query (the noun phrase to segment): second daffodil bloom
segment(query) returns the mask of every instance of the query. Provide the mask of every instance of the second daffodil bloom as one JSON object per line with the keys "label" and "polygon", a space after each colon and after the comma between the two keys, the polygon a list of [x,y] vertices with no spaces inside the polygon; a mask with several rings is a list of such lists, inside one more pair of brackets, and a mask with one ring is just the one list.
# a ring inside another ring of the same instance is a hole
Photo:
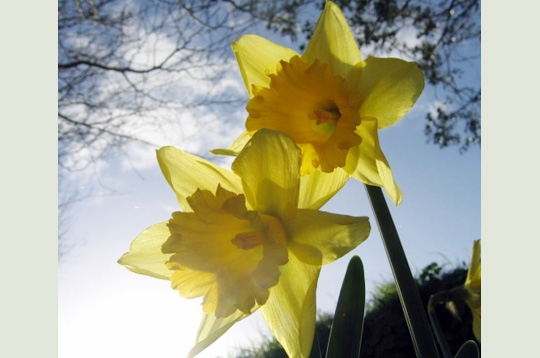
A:
{"label": "second daffodil bloom", "polygon": [[481,245],[480,240],[476,240],[473,245],[473,250],[471,262],[464,285],[465,292],[464,299],[472,312],[473,318],[473,333],[476,339],[480,342],[481,340]]}
{"label": "second daffodil bloom", "polygon": [[393,58],[369,58],[363,60],[357,44],[342,12],[334,2],[327,1],[304,53],[300,55],[295,51],[255,35],[245,35],[232,44],[250,99],[246,107],[249,114],[246,123],[246,132],[237,139],[229,149],[234,152],[241,148],[250,136],[263,128],[283,131],[291,136],[302,150],[301,174],[305,175],[317,170],[332,172],[341,167],[349,174],[367,184],[383,187],[397,205],[401,200],[401,191],[395,182],[389,165],[379,145],[378,130],[392,125],[410,110],[423,90],[424,84],[423,74],[416,63]]}
{"label": "second daffodil bloom", "polygon": [[202,297],[203,317],[194,346],[188,356],[194,356],[218,338],[235,323],[259,309],[272,332],[290,357],[308,357],[312,346],[316,315],[315,293],[321,266],[331,262],[347,253],[366,239],[371,231],[368,218],[334,214],[316,210],[338,190],[347,178],[342,176],[340,185],[317,174],[316,191],[309,178],[300,178],[301,151],[290,137],[278,131],[262,130],[254,134],[232,164],[232,172],[172,147],[165,147],[156,152],[162,172],[175,193],[183,211],[173,213],[170,220],[151,226],[135,239],[128,252],[118,262],[134,272],[171,281],[172,288],[185,298]]}

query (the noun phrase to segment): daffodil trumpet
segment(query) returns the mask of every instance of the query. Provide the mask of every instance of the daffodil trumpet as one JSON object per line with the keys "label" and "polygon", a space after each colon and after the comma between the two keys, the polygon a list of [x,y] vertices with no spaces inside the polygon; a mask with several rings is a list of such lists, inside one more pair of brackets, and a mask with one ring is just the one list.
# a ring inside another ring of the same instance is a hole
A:
{"label": "daffodil trumpet", "polygon": [[134,272],[168,280],[183,298],[202,298],[203,318],[190,357],[195,356],[222,335],[235,323],[259,309],[272,332],[290,357],[308,357],[311,351],[315,328],[316,311],[315,294],[321,266],[330,263],[352,250],[368,237],[370,230],[369,218],[334,214],[317,210],[348,180],[346,174],[338,181],[321,173],[300,177],[301,151],[291,137],[278,131],[260,130],[246,144],[233,163],[230,171],[173,147],[164,147],[157,151],[157,158],[164,176],[176,194],[182,211],[174,212],[170,220],[151,226],[135,239],[128,252],[118,262]]}
{"label": "daffodil trumpet", "polygon": [[303,54],[255,35],[246,35],[239,38],[232,45],[250,99],[246,107],[248,113],[245,132],[226,150],[214,150],[215,154],[237,154],[251,136],[259,130],[266,128],[285,132],[293,138],[302,151],[301,175],[306,175],[316,170],[331,173],[340,168],[365,184],[383,187],[391,199],[397,204],[402,200],[402,193],[395,181],[387,160],[379,144],[378,131],[394,124],[410,110],[422,92],[424,85],[423,74],[416,63],[394,58],[382,58],[370,57],[364,60],[352,33],[340,8],[331,1],[327,1]]}

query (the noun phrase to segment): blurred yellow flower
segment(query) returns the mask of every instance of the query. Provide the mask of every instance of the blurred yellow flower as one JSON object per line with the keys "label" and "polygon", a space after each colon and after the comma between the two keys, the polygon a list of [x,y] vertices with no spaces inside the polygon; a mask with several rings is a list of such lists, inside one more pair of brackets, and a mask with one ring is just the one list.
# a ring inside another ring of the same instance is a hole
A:
{"label": "blurred yellow flower", "polygon": [[473,317],[473,332],[476,338],[480,343],[481,339],[481,247],[480,240],[476,240],[473,245],[473,249],[471,263],[469,268],[464,286],[466,292],[465,301],[472,311]]}
{"label": "blurred yellow flower", "polygon": [[232,172],[172,147],[165,147],[156,152],[162,172],[175,193],[183,211],[173,213],[171,220],[151,226],[135,239],[128,252],[118,262],[134,272],[172,281],[171,286],[186,298],[202,297],[203,318],[190,356],[196,355],[222,335],[232,325],[260,308],[263,316],[272,332],[290,357],[308,357],[312,346],[316,315],[315,292],[321,266],[333,261],[347,253],[366,239],[371,231],[368,218],[333,214],[317,210],[347,181],[347,175],[331,178],[322,172],[300,178],[301,151],[290,137],[278,131],[262,130],[254,134],[232,164]]}
{"label": "blurred yellow flower", "polygon": [[301,175],[306,175],[317,169],[331,173],[337,168],[344,168],[350,175],[367,184],[383,187],[397,205],[401,200],[401,192],[394,180],[392,172],[379,144],[378,130],[393,125],[411,109],[424,87],[423,75],[417,64],[394,58],[368,58],[364,61],[340,7],[328,0],[303,55],[292,50],[255,35],[245,35],[232,44],[243,79],[250,97],[247,108],[246,132],[231,145],[229,152],[239,151],[252,134],[263,128],[283,131],[291,136],[302,150]]}

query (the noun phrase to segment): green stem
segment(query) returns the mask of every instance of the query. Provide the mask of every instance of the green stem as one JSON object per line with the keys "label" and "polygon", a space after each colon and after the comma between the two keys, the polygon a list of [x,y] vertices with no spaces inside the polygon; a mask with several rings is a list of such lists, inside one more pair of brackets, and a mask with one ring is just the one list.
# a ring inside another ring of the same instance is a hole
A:
{"label": "green stem", "polygon": [[394,277],[398,293],[415,350],[418,358],[435,358],[439,357],[437,349],[429,324],[425,310],[420,297],[396,229],[391,215],[380,187],[372,186],[366,184],[365,187],[373,209]]}

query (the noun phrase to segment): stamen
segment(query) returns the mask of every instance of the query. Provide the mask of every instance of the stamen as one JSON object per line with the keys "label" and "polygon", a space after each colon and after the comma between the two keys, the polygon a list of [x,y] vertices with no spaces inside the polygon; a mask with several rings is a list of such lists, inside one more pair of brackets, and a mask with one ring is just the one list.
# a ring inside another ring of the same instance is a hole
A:
{"label": "stamen", "polygon": [[341,114],[338,105],[332,100],[324,100],[326,101],[319,102],[316,106],[312,113],[314,113],[309,117],[315,121],[317,125],[325,124],[329,124],[335,127],[342,115]]}
{"label": "stamen", "polygon": [[337,123],[341,116],[340,112],[337,109],[328,111],[323,109],[319,109],[313,111],[317,125],[323,124],[328,124],[337,125]]}
{"label": "stamen", "polygon": [[254,248],[262,244],[262,240],[258,232],[244,232],[236,235],[235,238],[231,241],[234,245],[243,250],[249,250]]}

